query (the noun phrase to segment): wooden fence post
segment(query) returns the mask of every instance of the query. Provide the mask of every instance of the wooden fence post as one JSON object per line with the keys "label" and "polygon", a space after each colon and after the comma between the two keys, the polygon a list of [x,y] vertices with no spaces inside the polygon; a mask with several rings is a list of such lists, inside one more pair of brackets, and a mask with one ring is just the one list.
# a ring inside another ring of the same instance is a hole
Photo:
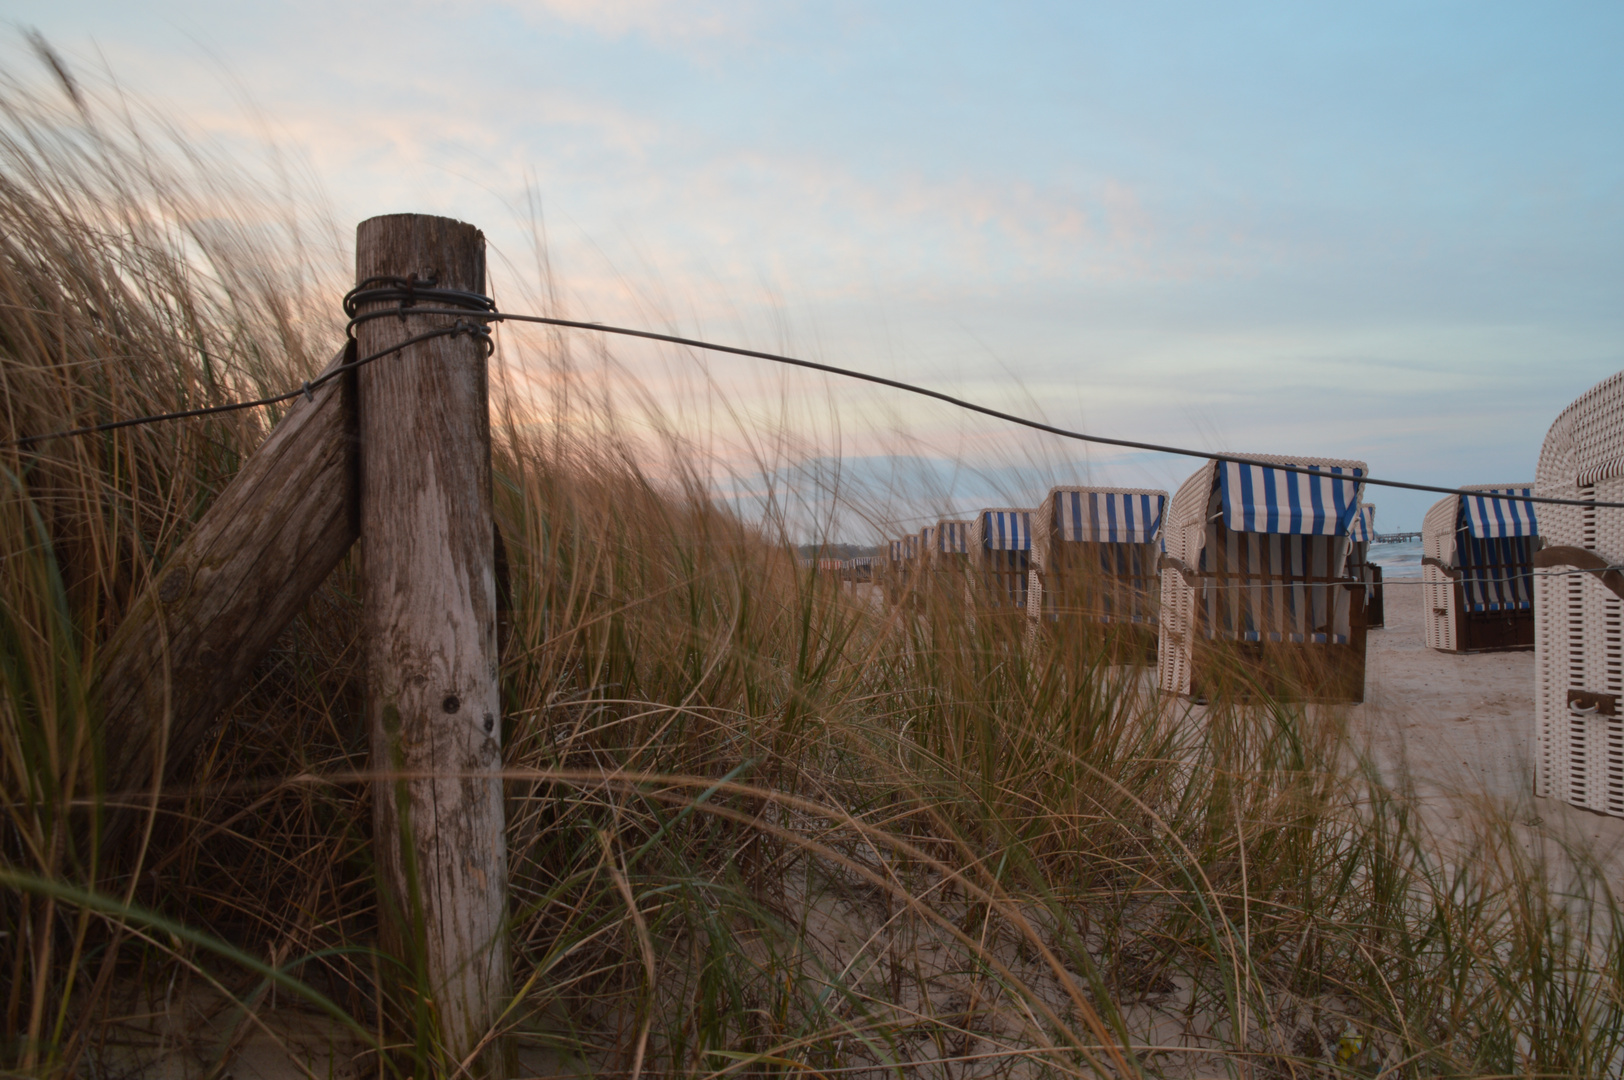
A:
{"label": "wooden fence post", "polygon": [[[402,963],[406,983],[396,988],[417,1000],[403,1035],[416,1041],[419,1062],[442,1076],[472,1056],[507,1002],[506,867],[487,388],[487,361],[482,343],[465,335],[434,338],[372,363],[357,373],[361,445],[360,521],[368,721],[374,770],[393,774],[374,785],[374,847],[380,870],[380,925],[383,945]],[[357,276],[432,279],[440,288],[485,292],[484,236],[471,225],[426,215],[389,215],[363,221],[357,232]],[[454,318],[412,314],[408,306],[401,315],[364,322],[357,327],[358,350],[364,357]],[[503,1077],[513,1070],[507,1040],[497,1040],[472,1063],[475,1077]],[[429,1026],[439,1029],[443,1059],[423,1063]]]}

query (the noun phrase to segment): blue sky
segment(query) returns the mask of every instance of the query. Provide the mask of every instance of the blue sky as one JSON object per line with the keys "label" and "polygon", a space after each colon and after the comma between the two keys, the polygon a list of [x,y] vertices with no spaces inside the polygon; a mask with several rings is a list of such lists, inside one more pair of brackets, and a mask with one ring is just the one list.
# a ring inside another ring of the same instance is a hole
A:
{"label": "blue sky", "polygon": [[[201,132],[245,149],[267,136],[298,152],[346,224],[380,212],[424,209],[478,222],[511,262],[509,296],[528,273],[530,206],[538,199],[567,311],[575,317],[661,326],[882,372],[1101,433],[1210,448],[1364,458],[1378,475],[1446,484],[1529,479],[1547,426],[1577,393],[1624,365],[1624,64],[1624,7],[1616,5],[1378,4],[835,4],[550,0],[528,3],[121,3],[13,0],[10,19],[43,32],[78,66],[105,65],[132,92],[168,104]],[[896,451],[896,428],[910,432],[909,454],[957,459],[1005,477],[1010,457],[1044,460],[1043,472],[1174,487],[1195,464],[1055,446],[927,406],[821,384],[837,409],[841,449],[859,458]],[[1383,528],[1417,527],[1429,497],[1374,492]],[[774,376],[723,363],[715,372],[745,399],[775,392]],[[944,505],[983,497],[974,484],[939,494]]]}

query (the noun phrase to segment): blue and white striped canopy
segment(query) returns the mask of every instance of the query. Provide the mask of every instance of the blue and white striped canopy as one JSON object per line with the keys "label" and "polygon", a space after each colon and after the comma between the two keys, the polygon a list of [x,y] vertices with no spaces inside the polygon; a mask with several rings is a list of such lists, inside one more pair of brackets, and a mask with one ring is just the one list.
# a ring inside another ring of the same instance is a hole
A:
{"label": "blue and white striped canopy", "polygon": [[905,560],[911,560],[917,557],[919,550],[919,537],[911,535],[902,539],[903,547],[903,556]]}
{"label": "blue and white striped canopy", "polygon": [[936,527],[928,526],[921,529],[918,535],[919,539],[919,546],[918,550],[922,553],[933,551],[936,546]]}
{"label": "blue and white striped canopy", "polygon": [[1155,540],[1160,529],[1166,499],[1164,495],[1087,491],[1058,491],[1054,497],[1054,512],[1062,540],[1116,543],[1149,543]]}
{"label": "blue and white striped canopy", "polygon": [[945,521],[938,524],[936,550],[941,553],[952,554],[963,554],[968,552],[968,535],[970,523],[961,521]]}
{"label": "blue and white striped canopy", "polygon": [[1530,537],[1538,535],[1538,523],[1533,503],[1494,498],[1495,495],[1533,495],[1530,487],[1519,487],[1490,490],[1461,497],[1464,522],[1471,535],[1483,539],[1511,537]]}
{"label": "blue and white striped canopy", "polygon": [[1457,562],[1461,571],[1462,599],[1468,612],[1519,611],[1532,609],[1532,539],[1524,537],[1480,538],[1471,535],[1459,539],[1456,546]]}
{"label": "blue and white striped canopy", "polygon": [[1362,504],[1359,513],[1355,516],[1350,530],[1349,539],[1356,543],[1371,543],[1375,536],[1374,520],[1375,516],[1375,508],[1373,504]]}
{"label": "blue and white striped canopy", "polygon": [[1222,508],[1226,527],[1231,531],[1275,534],[1347,536],[1359,504],[1363,470],[1340,466],[1314,467],[1315,473],[1299,473],[1262,465],[1220,462],[1220,481]]}
{"label": "blue and white striped canopy", "polygon": [[1030,511],[983,511],[982,516],[986,549],[992,550],[1025,551],[1031,548]]}
{"label": "blue and white striped canopy", "polygon": [[899,539],[889,540],[889,553],[890,561],[895,562],[901,561],[904,557],[904,548],[905,542]]}

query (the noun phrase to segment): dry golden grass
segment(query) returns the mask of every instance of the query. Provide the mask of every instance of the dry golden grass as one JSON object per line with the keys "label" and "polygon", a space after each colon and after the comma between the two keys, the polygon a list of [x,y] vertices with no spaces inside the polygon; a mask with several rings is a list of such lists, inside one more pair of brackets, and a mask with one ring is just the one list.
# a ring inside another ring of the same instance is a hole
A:
{"label": "dry golden grass", "polygon": [[[1157,694],[1111,643],[1077,634],[1028,650],[1023,619],[967,612],[956,589],[932,589],[893,607],[797,567],[779,512],[746,522],[712,498],[711,464],[645,399],[635,425],[553,338],[505,340],[496,443],[497,501],[514,594],[503,665],[516,999],[504,1020],[528,1073],[1042,1075],[1608,1075],[1624,1061],[1624,957],[1617,902],[1582,852],[1526,851],[1522,827],[1491,814],[1450,847],[1425,834],[1408,799],[1355,753],[1335,713],[1274,701],[1217,703],[1199,715]],[[0,451],[0,881],[0,1063],[17,1075],[134,1075],[190,1060],[199,1075],[223,1076],[243,1047],[325,1016],[326,1070],[391,1071],[373,1043],[379,1009],[369,811],[353,578],[343,569],[319,592],[177,782],[151,802],[142,842],[101,859],[89,841],[108,793],[97,782],[96,648],[275,417],[239,413]],[[89,91],[0,85],[0,377],[6,438],[296,385],[335,341],[340,262],[313,256],[303,212]],[[740,440],[772,449],[774,430],[745,427]]]}

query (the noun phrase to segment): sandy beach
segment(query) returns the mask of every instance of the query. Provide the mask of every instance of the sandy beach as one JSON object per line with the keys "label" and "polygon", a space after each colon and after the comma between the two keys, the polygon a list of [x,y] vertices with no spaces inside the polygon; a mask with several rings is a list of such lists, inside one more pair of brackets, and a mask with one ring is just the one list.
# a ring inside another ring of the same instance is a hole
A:
{"label": "sandy beach", "polygon": [[1385,587],[1386,627],[1369,631],[1365,704],[1351,710],[1355,732],[1368,738],[1377,759],[1391,774],[1406,766],[1435,823],[1446,829],[1485,801],[1506,808],[1518,821],[1542,828],[1549,835],[1585,841],[1611,870],[1611,880],[1624,885],[1624,821],[1533,795],[1533,651],[1455,655],[1428,649],[1423,644],[1419,578],[1397,578]]}

